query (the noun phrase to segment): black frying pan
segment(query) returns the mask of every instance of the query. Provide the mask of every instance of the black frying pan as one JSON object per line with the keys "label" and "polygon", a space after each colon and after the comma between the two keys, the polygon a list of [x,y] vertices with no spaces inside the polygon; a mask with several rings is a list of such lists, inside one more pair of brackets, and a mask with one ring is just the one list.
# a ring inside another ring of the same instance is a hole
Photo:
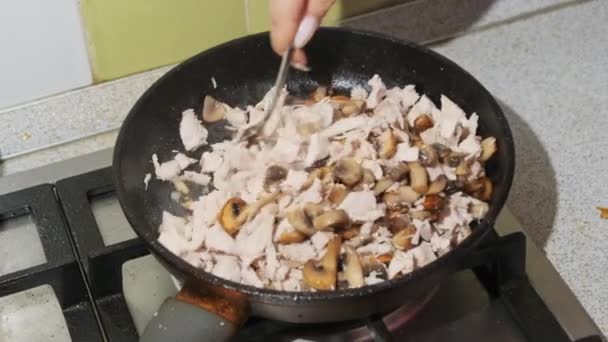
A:
{"label": "black frying pan", "polygon": [[[320,30],[306,48],[312,70],[308,73],[293,71],[289,75],[288,88],[294,94],[307,94],[319,85],[327,85],[345,93],[355,85],[365,86],[368,79],[375,73],[379,74],[388,87],[412,84],[438,104],[440,95],[445,94],[467,112],[479,114],[479,131],[481,135],[497,137],[498,152],[487,165],[487,172],[494,184],[494,193],[487,216],[464,242],[434,262],[403,277],[364,288],[322,292],[289,292],[256,288],[221,279],[191,266],[174,255],[156,241],[162,211],[168,209],[180,213],[170,199],[170,184],[152,180],[148,191],[144,190],[143,176],[153,171],[150,156],[156,152],[162,161],[173,157],[172,149],[183,151],[178,129],[182,111],[193,107],[200,116],[203,95],[209,94],[230,105],[243,107],[248,104],[257,103],[273,84],[280,59],[271,51],[267,32],[231,41],[201,53],[174,68],[152,86],[135,105],[122,125],[114,152],[114,173],[118,198],[129,222],[159,260],[177,277],[186,281],[186,287],[179,296],[178,301],[171,300],[174,309],[180,310],[185,302],[205,307],[223,319],[222,329],[198,323],[199,330],[190,334],[211,333],[218,338],[229,332],[224,327],[234,328],[244,321],[250,309],[251,314],[277,320],[306,323],[342,321],[367,317],[388,311],[406,303],[416,301],[465,261],[472,249],[491,228],[508,195],[514,168],[514,146],[509,126],[500,108],[487,90],[467,72],[446,58],[420,46],[371,33],[333,28]],[[221,141],[230,135],[221,122],[208,125],[211,143]],[[198,314],[178,315],[182,322]],[[217,79],[218,89],[212,88],[211,77]],[[200,158],[203,148],[194,154]],[[186,305],[188,311],[193,305]]]}

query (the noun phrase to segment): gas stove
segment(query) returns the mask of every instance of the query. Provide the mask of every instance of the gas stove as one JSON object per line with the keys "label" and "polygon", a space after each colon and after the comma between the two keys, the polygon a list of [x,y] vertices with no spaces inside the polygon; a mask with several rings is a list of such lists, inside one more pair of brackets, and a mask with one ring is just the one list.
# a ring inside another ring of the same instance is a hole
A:
{"label": "gas stove", "polygon": [[[164,299],[177,293],[176,283],[147,250],[130,228],[115,198],[111,174],[111,149],[21,173],[0,178],[0,342],[45,341],[135,341]],[[410,341],[486,341],[606,341],[600,331],[542,252],[529,240],[506,208],[501,214],[492,233],[475,252],[470,263],[415,303],[411,303],[381,317],[370,317],[361,321],[311,325],[295,324],[251,318],[236,337],[236,341]]]}

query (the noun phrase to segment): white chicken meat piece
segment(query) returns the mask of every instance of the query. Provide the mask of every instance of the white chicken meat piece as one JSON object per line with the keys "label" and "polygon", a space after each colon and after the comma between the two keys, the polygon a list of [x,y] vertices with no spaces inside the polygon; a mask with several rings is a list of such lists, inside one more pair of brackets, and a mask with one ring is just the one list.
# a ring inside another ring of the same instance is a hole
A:
{"label": "white chicken meat piece", "polygon": [[354,116],[339,120],[333,123],[333,124],[322,131],[323,135],[329,138],[357,129],[361,129],[368,126],[370,119],[366,116]]}
{"label": "white chicken meat piece", "polygon": [[219,224],[215,224],[207,231],[205,239],[205,245],[208,251],[215,251],[222,252],[228,254],[234,254],[235,250],[235,241]]}
{"label": "white chicken meat piece", "polygon": [[397,250],[393,255],[393,257],[390,262],[388,268],[388,278],[391,279],[400,274],[404,275],[413,271],[414,267],[414,263],[413,254],[409,252],[404,252]]}
{"label": "white chicken meat piece", "polygon": [[374,221],[383,216],[385,212],[385,206],[377,203],[376,198],[373,191],[366,190],[364,191],[354,191],[349,193],[344,199],[338,207],[338,209],[344,210],[352,220],[367,222],[368,221]]}
{"label": "white chicken meat piece", "polygon": [[374,109],[384,97],[386,93],[386,87],[379,75],[375,74],[368,82],[368,85],[372,88],[366,101],[366,107],[370,109]]}
{"label": "white chicken meat piece", "polygon": [[184,171],[184,174],[179,178],[182,180],[190,181],[190,182],[204,186],[208,186],[211,181],[211,176],[192,171]]}
{"label": "white chicken meat piece", "polygon": [[446,253],[451,249],[450,244],[450,238],[449,234],[443,234],[441,237],[437,232],[433,232],[430,242],[432,250],[438,255],[442,255]]}
{"label": "white chicken meat piece", "polygon": [[468,135],[458,146],[458,150],[463,153],[467,155],[465,158],[468,159],[476,158],[480,155],[481,151],[481,145],[478,137],[472,135]]}
{"label": "white chicken meat piece", "polygon": [[400,103],[387,99],[385,99],[376,106],[374,113],[374,117],[380,119],[389,124],[393,124],[398,123],[400,127],[404,127],[404,120],[403,116],[401,112]]}
{"label": "white chicken meat piece", "polygon": [[264,210],[262,210],[254,219],[244,225],[240,230],[236,237],[235,252],[241,256],[252,257],[257,257],[262,255],[266,247],[268,241],[272,241],[272,235],[274,227],[274,223],[275,217],[271,214]]}
{"label": "white chicken meat piece", "polygon": [[236,256],[224,255],[215,255],[215,264],[211,272],[213,275],[232,281],[237,282],[241,282],[241,269],[238,258]]}
{"label": "white chicken meat piece", "polygon": [[278,163],[282,163],[289,164],[299,159],[300,144],[284,138],[280,137],[277,141],[273,149],[271,154],[274,161]]}
{"label": "white chicken meat piece", "polygon": [[307,127],[313,133],[326,128],[332,125],[334,109],[331,103],[327,100],[323,100],[311,106],[304,106],[296,108],[293,112],[293,117],[296,121],[297,126],[302,127]]}
{"label": "white chicken meat piece", "polygon": [[415,103],[406,116],[409,126],[413,128],[415,120],[422,114],[431,115],[432,118],[434,112],[435,114],[438,110],[434,103],[425,95],[422,95],[416,103]]}
{"label": "white chicken meat piece", "polygon": [[310,136],[309,141],[307,153],[305,159],[305,166],[308,167],[312,166],[316,161],[326,158],[329,154],[329,140],[324,136],[318,133],[315,133]]}
{"label": "white chicken meat piece", "polygon": [[167,181],[175,178],[186,168],[190,165],[196,162],[196,160],[189,158],[183,154],[179,153],[174,157],[174,159],[163,163],[159,163],[157,154],[152,154],[152,160],[154,167],[157,180],[158,179]]}
{"label": "white chicken meat piece", "polygon": [[397,146],[397,150],[395,154],[392,159],[395,161],[399,161],[412,162],[417,161],[419,156],[419,148],[410,146],[408,143],[399,143]]}
{"label": "white chicken meat piece", "polygon": [[300,190],[306,183],[308,179],[308,173],[304,171],[298,171],[290,168],[285,179],[281,184],[281,190],[288,192],[296,192]]}
{"label": "white chicken meat piece", "polygon": [[420,234],[421,238],[425,240],[426,241],[430,241],[433,231],[432,233],[432,228],[431,223],[427,220],[422,221],[415,219],[414,219],[412,223]]}
{"label": "white chicken meat piece", "polygon": [[214,152],[204,152],[201,157],[200,162],[202,172],[211,173],[215,172],[219,168],[223,162],[222,156],[220,152]]}
{"label": "white chicken meat piece", "polygon": [[383,177],[383,170],[381,165],[377,160],[365,159],[361,162],[362,167],[371,171],[374,176],[374,177],[377,181]]}
{"label": "white chicken meat piece", "polygon": [[356,100],[366,100],[368,96],[368,94],[366,90],[362,87],[360,86],[356,86],[352,88],[350,94],[351,99]]}
{"label": "white chicken meat piece", "polygon": [[232,127],[239,128],[247,124],[247,120],[248,120],[246,111],[243,110],[237,107],[233,108],[228,107],[226,112],[225,117],[228,122]]}
{"label": "white chicken meat piece", "polygon": [[258,287],[262,287],[265,285],[264,284],[260,279],[255,271],[249,266],[245,267],[241,267],[241,282],[244,284],[253,286]]}
{"label": "white chicken meat piece", "polygon": [[334,233],[328,232],[323,232],[319,231],[321,232],[317,232],[310,237],[310,240],[317,251],[320,255],[328,243],[335,235]]}
{"label": "white chicken meat piece", "polygon": [[431,166],[425,167],[426,170],[430,181],[433,181],[440,177],[440,176],[445,174],[444,169],[441,165],[437,165],[435,166]]}
{"label": "white chicken meat piece", "polygon": [[317,258],[317,252],[313,244],[309,241],[303,241],[305,242],[282,245],[278,245],[278,249],[279,253],[283,258],[297,262],[304,263],[309,260]]}
{"label": "white chicken meat piece", "polygon": [[312,203],[316,204],[320,203],[323,199],[322,192],[322,186],[321,181],[317,178],[315,178],[311,186],[300,194],[299,196],[294,199],[293,205],[301,204],[306,203]]}
{"label": "white chicken meat piece", "polygon": [[192,217],[193,224],[198,227],[201,226],[210,227],[217,221],[217,214],[225,204],[229,197],[226,193],[218,190],[214,190],[206,195],[200,196],[198,200],[193,203],[192,208],[193,212]]}
{"label": "white chicken meat piece", "polygon": [[187,151],[191,151],[203,145],[207,144],[208,131],[202,124],[202,123],[196,116],[196,115],[192,109],[190,109],[183,112],[179,130],[181,139],[184,146]]}
{"label": "white chicken meat piece", "polygon": [[420,245],[412,249],[408,252],[412,253],[417,267],[423,267],[438,258],[433,251],[430,243],[426,242],[422,242]]}
{"label": "white chicken meat piece", "polygon": [[473,113],[470,117],[462,122],[462,126],[468,129],[469,134],[471,135],[475,135],[477,134],[478,122],[479,118],[477,114]]}

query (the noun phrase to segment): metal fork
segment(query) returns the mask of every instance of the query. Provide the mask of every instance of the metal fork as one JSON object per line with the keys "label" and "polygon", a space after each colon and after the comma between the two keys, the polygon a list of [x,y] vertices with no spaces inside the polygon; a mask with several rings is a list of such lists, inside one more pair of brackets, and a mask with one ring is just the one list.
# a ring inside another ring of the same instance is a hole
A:
{"label": "metal fork", "polygon": [[242,140],[247,140],[263,132],[265,137],[267,137],[272,134],[274,130],[268,132],[264,132],[263,128],[272,116],[280,115],[279,111],[274,111],[280,96],[282,90],[286,83],[291,59],[294,49],[290,46],[285,52],[282,57],[281,62],[274,86],[274,92],[269,104],[265,109],[263,118],[256,124],[244,130],[242,136]]}

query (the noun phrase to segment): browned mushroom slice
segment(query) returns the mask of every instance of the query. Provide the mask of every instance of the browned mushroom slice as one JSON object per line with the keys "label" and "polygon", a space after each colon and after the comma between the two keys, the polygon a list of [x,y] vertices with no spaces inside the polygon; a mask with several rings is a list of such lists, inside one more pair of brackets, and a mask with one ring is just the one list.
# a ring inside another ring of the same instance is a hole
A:
{"label": "browned mushroom slice", "polygon": [[493,192],[493,185],[491,181],[488,177],[483,177],[465,184],[464,189],[465,192],[470,195],[481,200],[486,201],[490,200]]}
{"label": "browned mushroom slice", "polygon": [[315,204],[309,203],[302,207],[297,208],[290,210],[292,211],[287,212],[286,217],[288,221],[297,231],[306,236],[311,236],[316,232],[315,228],[313,224],[313,219],[322,212],[322,206]]}
{"label": "browned mushroom slice", "polygon": [[458,176],[466,176],[470,174],[471,170],[470,171],[470,166],[468,162],[466,160],[462,159],[462,160],[458,166],[456,167],[455,174]]}
{"label": "browned mushroom slice", "polygon": [[440,176],[430,183],[429,187],[427,191],[427,195],[432,194],[437,194],[442,192],[446,188],[448,181],[446,176],[444,175],[440,175]]}
{"label": "browned mushroom slice", "polygon": [[315,103],[320,101],[327,96],[327,88],[323,86],[319,86],[310,96],[310,99],[315,102]]}
{"label": "browned mushroom slice", "polygon": [[409,225],[408,227],[400,231],[393,236],[392,242],[395,247],[406,251],[410,249],[414,246],[411,241],[416,232],[416,228],[412,225]]}
{"label": "browned mushroom slice", "polygon": [[346,117],[357,115],[363,112],[365,104],[365,101],[361,100],[351,100],[350,102],[343,105],[340,109],[341,113]]}
{"label": "browned mushroom slice", "polygon": [[355,190],[360,191],[364,189],[364,188],[368,189],[373,187],[375,184],[376,179],[375,178],[372,171],[364,167],[363,172],[363,176],[359,183],[354,187]]}
{"label": "browned mushroom slice", "polygon": [[396,211],[391,211],[387,213],[386,217],[388,228],[393,234],[395,234],[400,231],[407,228],[411,224],[411,220],[409,215],[407,215],[407,211],[401,210]]}
{"label": "browned mushroom slice", "polygon": [[411,188],[415,191],[420,194],[425,194],[428,189],[428,176],[425,168],[417,162],[412,162],[408,164],[410,171],[410,180]]}
{"label": "browned mushroom slice", "polygon": [[394,181],[399,181],[403,179],[408,173],[410,170],[407,164],[401,162],[396,165],[391,167],[390,167],[386,170],[386,174],[388,178],[392,179]]}
{"label": "browned mushroom slice", "polygon": [[433,214],[431,212],[424,210],[410,210],[408,213],[412,219],[423,221],[429,219],[433,218]]}
{"label": "browned mushroom slice", "polygon": [[382,194],[391,186],[396,182],[389,178],[381,178],[375,185],[372,190],[373,190],[375,195],[378,196]]}
{"label": "browned mushroom slice", "polygon": [[373,141],[375,146],[378,153],[379,158],[384,159],[388,159],[392,158],[395,154],[397,149],[397,137],[393,134],[392,130],[389,129],[384,131],[377,137]]}
{"label": "browned mushroom slice", "polygon": [[389,209],[398,209],[411,204],[415,202],[421,195],[415,191],[409,186],[401,186],[393,191],[388,192],[383,195],[383,201]]}
{"label": "browned mushroom slice", "polygon": [[497,150],[496,145],[496,139],[493,137],[489,137],[481,141],[482,152],[480,158],[481,161],[486,161],[491,158],[496,151]]}
{"label": "browned mushroom slice", "polygon": [[260,210],[265,206],[270,203],[276,200],[281,194],[278,190],[277,192],[262,195],[257,201],[252,204],[246,206],[240,213],[237,217],[237,223],[240,225],[248,221],[257,215]]}
{"label": "browned mushroom slice", "polygon": [[344,246],[346,259],[344,269],[344,277],[348,283],[349,288],[355,288],[360,287],[364,285],[364,279],[362,266],[359,257],[353,247],[349,246]]}
{"label": "browned mushroom slice", "polygon": [[305,263],[302,273],[304,282],[308,287],[319,290],[330,290],[335,289],[337,278],[337,268],[341,245],[340,237],[336,236],[327,243],[326,253],[320,261],[310,260]]}
{"label": "browned mushroom slice", "polygon": [[423,166],[428,167],[433,166],[438,163],[439,157],[438,153],[433,146],[429,145],[422,145],[422,146],[419,150],[419,163]]}
{"label": "browned mushroom slice", "polygon": [[447,166],[452,167],[457,167],[462,164],[465,156],[464,154],[457,152],[451,152],[444,158],[444,162]]}
{"label": "browned mushroom slice", "polygon": [[386,253],[384,254],[378,255],[376,258],[377,261],[384,264],[388,264],[392,260],[393,254],[391,253]]}
{"label": "browned mushroom slice", "polygon": [[433,211],[441,209],[444,205],[445,203],[445,199],[439,195],[437,194],[427,194],[424,198],[423,204],[422,204],[425,210]]}
{"label": "browned mushroom slice", "polygon": [[360,233],[360,226],[358,225],[354,225],[349,228],[345,229],[340,232],[341,237],[345,240],[349,240],[359,235]]}
{"label": "browned mushroom slice", "polygon": [[440,143],[434,143],[432,146],[434,147],[438,154],[439,159],[443,162],[446,163],[446,159],[452,152],[452,150],[448,147]]}
{"label": "browned mushroom slice", "polygon": [[340,209],[333,209],[325,212],[313,218],[313,224],[314,228],[318,230],[341,229],[347,229],[350,225],[350,219],[345,211]]}
{"label": "browned mushroom slice", "polygon": [[218,101],[210,95],[204,96],[203,106],[202,117],[204,121],[209,122],[216,122],[223,119],[226,113],[226,108],[224,104]]}
{"label": "browned mushroom slice", "polygon": [[247,205],[245,201],[239,198],[233,197],[228,200],[223,207],[220,212],[218,216],[218,220],[220,224],[224,229],[227,233],[234,236],[239,230],[242,223],[238,218]]}
{"label": "browned mushroom slice", "polygon": [[353,186],[357,184],[361,180],[363,176],[363,169],[361,165],[354,159],[350,158],[346,158],[338,161],[336,164],[334,172],[336,177],[343,183],[348,186]]}
{"label": "browned mushroom slice", "polygon": [[298,243],[303,241],[308,237],[296,230],[290,230],[292,231],[287,231],[282,233],[277,240],[277,243],[283,244],[287,244]]}
{"label": "browned mushroom slice", "polygon": [[348,192],[345,186],[341,184],[334,184],[330,189],[327,196],[327,200],[331,203],[335,205],[339,205],[345,198],[347,196]]}
{"label": "browned mushroom slice", "polygon": [[433,120],[432,120],[430,116],[426,114],[423,114],[419,116],[414,120],[414,129],[417,134],[419,134],[434,126]]}
{"label": "browned mushroom slice", "polygon": [[265,186],[267,187],[273,184],[283,180],[286,178],[288,171],[283,167],[277,165],[273,165],[267,168],[264,181]]}
{"label": "browned mushroom slice", "polygon": [[336,169],[332,166],[324,166],[319,168],[313,169],[309,174],[307,181],[303,184],[302,189],[304,190],[309,188],[313,183],[315,179],[319,179],[322,183],[326,184],[333,183],[335,174],[334,169]]}
{"label": "browned mushroom slice", "polygon": [[[380,277],[378,278],[387,279],[387,271],[386,267],[382,262],[378,261],[376,257],[371,255],[361,255],[360,259],[362,266],[363,271],[365,275],[369,275],[372,272],[374,272]],[[386,256],[382,258],[387,259]],[[390,263],[390,258],[389,261]]]}

